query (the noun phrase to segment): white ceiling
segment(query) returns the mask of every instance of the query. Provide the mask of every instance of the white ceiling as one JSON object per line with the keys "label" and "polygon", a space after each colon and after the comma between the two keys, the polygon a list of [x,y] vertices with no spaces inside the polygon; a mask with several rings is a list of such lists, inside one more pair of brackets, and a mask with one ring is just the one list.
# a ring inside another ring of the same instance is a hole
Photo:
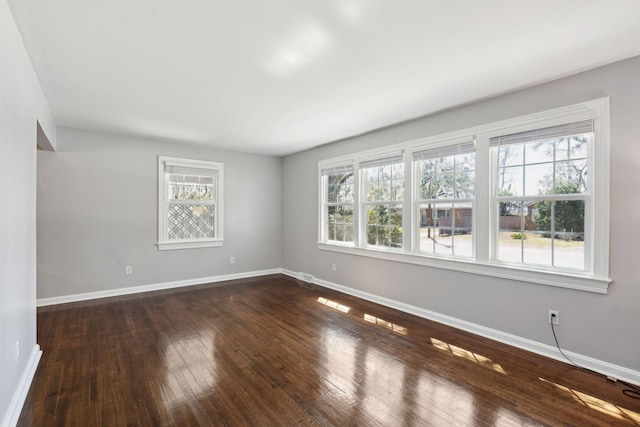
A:
{"label": "white ceiling", "polygon": [[503,93],[640,54],[640,0],[456,0],[389,1],[385,0],[181,0],[8,0],[59,126],[205,143],[228,149],[274,155],[284,155],[459,105]]}

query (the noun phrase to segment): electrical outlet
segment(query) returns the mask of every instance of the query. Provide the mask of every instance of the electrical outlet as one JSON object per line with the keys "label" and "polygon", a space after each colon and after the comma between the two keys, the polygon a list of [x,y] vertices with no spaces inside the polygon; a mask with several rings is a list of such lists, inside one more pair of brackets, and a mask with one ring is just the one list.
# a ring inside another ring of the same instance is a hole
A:
{"label": "electrical outlet", "polygon": [[20,356],[20,342],[18,339],[15,344],[15,358],[16,362],[19,360]]}
{"label": "electrical outlet", "polygon": [[126,266],[125,269],[125,275],[132,275],[132,266]]}
{"label": "electrical outlet", "polygon": [[235,264],[235,257],[230,257],[230,261],[229,261],[231,265]]}
{"label": "electrical outlet", "polygon": [[559,315],[559,311],[551,310],[549,310],[548,313],[548,323],[556,325],[558,325],[560,324]]}
{"label": "electrical outlet", "polygon": [[337,267],[336,264],[332,264],[332,271],[335,272],[337,271]]}

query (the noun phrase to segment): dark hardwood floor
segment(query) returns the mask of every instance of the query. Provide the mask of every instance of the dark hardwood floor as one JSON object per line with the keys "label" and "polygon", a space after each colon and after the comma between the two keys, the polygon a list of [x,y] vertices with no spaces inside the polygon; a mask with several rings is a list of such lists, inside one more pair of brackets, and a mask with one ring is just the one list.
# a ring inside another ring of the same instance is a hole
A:
{"label": "dark hardwood floor", "polygon": [[219,426],[224,425],[273,426],[350,426],[511,426],[534,425],[571,426],[640,426],[640,400],[622,395],[622,386],[568,365],[340,293],[277,275],[229,282],[227,286],[210,285],[39,308],[38,313],[38,341],[44,352],[20,419],[18,426]]}

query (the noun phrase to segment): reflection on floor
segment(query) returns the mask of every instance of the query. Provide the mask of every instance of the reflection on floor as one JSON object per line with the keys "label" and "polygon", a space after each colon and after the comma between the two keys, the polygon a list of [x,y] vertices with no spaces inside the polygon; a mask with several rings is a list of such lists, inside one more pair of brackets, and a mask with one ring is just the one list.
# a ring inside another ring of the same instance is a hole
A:
{"label": "reflection on floor", "polygon": [[320,297],[316,300],[320,303],[340,311],[347,313],[350,311],[350,307],[343,305],[331,300],[321,297]]}
{"label": "reflection on floor", "polygon": [[632,421],[638,425],[640,425],[640,413],[633,411],[583,392],[562,385],[544,378],[540,377],[540,381],[550,384],[572,396],[576,401],[589,408],[620,420]]}
{"label": "reflection on floor", "polygon": [[506,374],[506,373],[500,364],[495,363],[490,359],[484,356],[447,343],[443,341],[433,338],[429,339],[434,347],[451,353],[456,356],[461,357],[476,363],[484,367],[490,368],[502,374]]}

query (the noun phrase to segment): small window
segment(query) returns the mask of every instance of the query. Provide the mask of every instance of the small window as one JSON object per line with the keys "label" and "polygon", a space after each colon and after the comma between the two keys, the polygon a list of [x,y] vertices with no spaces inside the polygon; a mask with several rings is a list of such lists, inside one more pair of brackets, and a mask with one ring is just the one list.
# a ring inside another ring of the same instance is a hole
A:
{"label": "small window", "polygon": [[222,197],[223,163],[215,162],[165,157],[159,156],[159,235],[158,246],[160,250],[222,246]]}

